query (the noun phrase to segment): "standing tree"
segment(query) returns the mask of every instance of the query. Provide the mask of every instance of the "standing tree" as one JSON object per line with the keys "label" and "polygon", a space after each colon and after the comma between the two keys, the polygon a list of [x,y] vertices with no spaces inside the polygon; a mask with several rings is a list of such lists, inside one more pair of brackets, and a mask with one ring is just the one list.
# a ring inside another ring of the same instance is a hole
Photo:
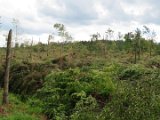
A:
{"label": "standing tree", "polygon": [[150,46],[150,58],[152,56],[152,52],[154,48],[154,43],[153,45],[154,41],[154,40],[156,36],[156,32],[153,30],[151,33]]}
{"label": "standing tree", "polygon": [[114,31],[113,30],[109,28],[105,33],[106,33],[106,40],[110,40],[114,37],[113,36]]}
{"label": "standing tree", "polygon": [[134,37],[134,34],[131,32],[128,33],[124,35],[125,43],[125,48],[128,54],[129,53],[131,52],[133,47],[132,46],[133,41]]}
{"label": "standing tree", "polygon": [[58,34],[62,39],[61,47],[60,56],[61,60],[60,58],[60,66],[62,69],[62,57],[63,49],[63,45],[67,40],[72,39],[71,35],[69,35],[69,34],[66,30],[65,26],[62,24],[57,23],[53,25],[55,26],[54,27],[57,31],[58,29]]}
{"label": "standing tree", "polygon": [[[18,28],[19,20],[14,18],[13,19],[12,23],[15,28],[15,43],[13,45],[16,49],[18,46]],[[16,57],[16,50],[17,49],[13,50],[13,57]],[[13,41],[12,40],[12,42],[13,42]]]}
{"label": "standing tree", "polygon": [[91,37],[91,41],[96,41],[101,37],[100,33],[97,32],[96,34],[92,34]]}
{"label": "standing tree", "polygon": [[65,32],[65,36],[64,34],[65,39],[65,43],[70,42],[71,42],[73,38],[72,38],[71,34],[70,36],[68,32]]}
{"label": "standing tree", "polygon": [[41,38],[39,36],[38,48],[38,55],[39,59],[43,58],[41,56],[41,51],[42,47]]}
{"label": "standing tree", "polygon": [[12,22],[15,28],[15,47],[18,42],[18,28],[19,20],[14,18],[13,17],[13,21]]}
{"label": "standing tree", "polygon": [[155,32],[150,30],[151,29],[146,26],[143,26],[144,28],[143,32],[146,36],[149,41],[149,54],[151,58],[153,46],[153,41],[156,36],[156,33]]}
{"label": "standing tree", "polygon": [[47,50],[47,56],[49,56],[49,52],[50,44],[51,39],[53,39],[53,35],[49,35],[48,37],[48,41]]}
{"label": "standing tree", "polygon": [[33,60],[33,47],[32,49],[33,45],[33,36],[32,39],[30,47],[30,56],[32,62]]}
{"label": "standing tree", "polygon": [[118,32],[118,40],[122,40],[123,36],[121,32]]}
{"label": "standing tree", "polygon": [[[140,61],[141,49],[141,31],[138,27],[135,31],[135,40],[136,44],[135,45],[135,49],[137,49],[138,58]],[[135,52],[136,52],[136,51],[135,50]]]}
{"label": "standing tree", "polygon": [[[94,52],[95,58],[96,56],[96,51],[97,47],[95,47],[97,43],[97,40],[98,41],[101,36],[100,33],[97,32],[97,33],[91,35],[91,42],[89,46],[92,50]],[[92,42],[95,41],[96,41],[96,42]]]}
{"label": "standing tree", "polygon": [[127,38],[124,38],[128,41],[130,41],[130,43],[133,43],[133,48],[132,46],[134,53],[134,62],[136,65],[137,61],[137,57],[139,61],[140,60],[141,52],[141,38],[142,40],[141,34],[141,30],[137,28],[135,31],[135,34],[129,33],[127,34],[129,35],[124,36]]}
{"label": "standing tree", "polygon": [[60,68],[62,68],[62,63],[63,65],[62,61],[63,63],[62,59],[63,47],[64,38],[65,36],[65,26],[62,24],[56,23],[55,25],[54,23],[54,28],[58,30],[58,34],[62,39],[61,47],[60,54],[60,59],[61,57],[60,62]]}
{"label": "standing tree", "polygon": [[54,28],[58,30],[58,35],[62,38],[62,42],[64,42],[66,29],[64,25],[62,24],[56,23],[55,25],[54,23]]}
{"label": "standing tree", "polygon": [[8,104],[9,102],[8,98],[9,84],[9,75],[10,67],[11,53],[11,46],[12,34],[12,30],[10,30],[8,35],[7,44],[6,59],[5,69],[4,82],[4,88],[3,97],[2,104]]}

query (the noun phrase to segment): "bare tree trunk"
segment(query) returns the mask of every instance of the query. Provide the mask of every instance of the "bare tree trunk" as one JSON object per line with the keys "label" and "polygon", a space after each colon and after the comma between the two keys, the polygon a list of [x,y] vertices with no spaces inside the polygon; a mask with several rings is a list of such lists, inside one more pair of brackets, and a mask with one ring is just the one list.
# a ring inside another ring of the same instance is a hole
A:
{"label": "bare tree trunk", "polygon": [[136,65],[137,61],[137,52],[135,50],[135,60],[134,62]]}
{"label": "bare tree trunk", "polygon": [[135,46],[135,57],[134,62],[136,65],[137,61],[137,43]]}
{"label": "bare tree trunk", "polygon": [[61,44],[60,57],[60,67],[62,70],[63,66],[63,56],[62,58],[63,50],[63,43],[63,42],[59,44]]}
{"label": "bare tree trunk", "polygon": [[150,54],[149,52],[151,58],[152,54],[152,40],[150,40],[150,49],[149,47],[150,51],[149,49]]}
{"label": "bare tree trunk", "polygon": [[40,52],[41,47],[40,36],[39,38],[38,49],[38,54],[40,60],[41,58],[41,54],[40,56],[41,50]]}
{"label": "bare tree trunk", "polygon": [[138,60],[140,60],[141,56],[141,39],[139,37],[138,44],[138,49],[139,47],[138,54]]}
{"label": "bare tree trunk", "polygon": [[30,53],[31,63],[31,69],[32,81],[33,79],[33,38],[32,36],[31,46],[30,51],[31,49]]}
{"label": "bare tree trunk", "polygon": [[5,73],[4,80],[4,88],[3,99],[2,104],[8,104],[9,102],[8,98],[9,84],[9,75],[10,67],[11,53],[11,46],[12,34],[12,30],[10,30],[8,36],[7,44],[6,59]]}
{"label": "bare tree trunk", "polygon": [[50,42],[51,36],[49,35],[48,39],[47,52],[47,56],[49,56],[49,52]]}
{"label": "bare tree trunk", "polygon": [[33,60],[33,49],[32,51],[33,47],[32,49],[33,45],[33,36],[32,39],[30,47],[30,57],[32,62]]}

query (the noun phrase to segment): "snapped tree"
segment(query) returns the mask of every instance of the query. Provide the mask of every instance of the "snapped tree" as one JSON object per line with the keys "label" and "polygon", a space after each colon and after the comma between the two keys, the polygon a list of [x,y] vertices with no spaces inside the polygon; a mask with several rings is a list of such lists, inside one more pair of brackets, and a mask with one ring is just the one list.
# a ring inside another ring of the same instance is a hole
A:
{"label": "snapped tree", "polygon": [[2,104],[8,104],[9,102],[8,96],[9,86],[9,74],[10,68],[11,54],[11,46],[12,34],[12,30],[10,30],[8,35],[7,44],[6,59],[5,68],[4,83],[4,88],[3,97]]}

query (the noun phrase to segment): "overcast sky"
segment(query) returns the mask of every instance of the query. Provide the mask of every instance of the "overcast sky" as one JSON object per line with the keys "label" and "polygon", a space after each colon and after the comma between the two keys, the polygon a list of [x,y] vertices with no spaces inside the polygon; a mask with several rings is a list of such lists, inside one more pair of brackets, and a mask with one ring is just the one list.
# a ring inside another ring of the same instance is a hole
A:
{"label": "overcast sky", "polygon": [[29,39],[33,38],[35,42],[39,41],[39,37],[42,42],[48,41],[47,40],[48,35],[54,32],[53,24],[57,23],[61,23],[65,25],[67,29],[73,37],[74,39],[79,40],[83,40],[90,39],[90,35],[97,32],[101,33],[103,35],[105,31],[109,28],[113,29],[116,33],[119,31],[125,33],[130,31],[134,31],[137,27],[141,28],[146,25],[157,33],[156,41],[160,41],[160,19],[159,21],[160,16],[160,12],[159,8],[160,2],[159,0],[0,0],[0,12],[1,20],[0,36],[1,40],[0,41],[0,45],[4,44],[3,36],[2,35],[7,33],[10,28],[15,29],[12,24],[12,19],[15,18],[19,20],[18,28],[19,38],[20,40],[23,35],[23,39]]}

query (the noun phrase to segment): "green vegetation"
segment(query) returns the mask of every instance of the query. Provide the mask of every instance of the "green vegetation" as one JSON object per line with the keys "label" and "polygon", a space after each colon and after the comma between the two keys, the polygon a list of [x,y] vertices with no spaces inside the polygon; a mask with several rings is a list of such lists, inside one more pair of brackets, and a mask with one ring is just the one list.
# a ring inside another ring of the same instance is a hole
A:
{"label": "green vegetation", "polygon": [[[35,106],[31,105],[37,101],[38,100],[28,100],[28,102],[24,103],[22,101],[21,102],[19,97],[12,94],[9,95],[10,104],[6,105],[1,105],[0,108],[0,120],[44,120],[45,118],[46,117],[42,115],[41,112],[42,111],[40,107],[37,106],[39,105]],[[2,90],[0,90],[0,96],[2,96]],[[0,97],[0,100],[3,100],[2,99],[2,97]],[[1,101],[0,101],[0,102],[3,102]]]}
{"label": "green vegetation", "polygon": [[[76,42],[50,43],[47,45],[40,43],[36,45],[23,47],[24,46],[13,48],[15,56],[12,56],[10,75],[10,96],[9,100],[10,102],[9,106],[0,106],[0,119],[5,120],[33,120],[46,119],[42,116],[47,116],[48,119],[55,120],[160,120],[160,51],[160,44],[149,41],[142,37],[141,32],[137,29],[136,33],[134,34],[129,33],[125,35],[125,41],[120,40],[116,41],[106,40],[98,40],[98,33],[93,35],[92,41],[88,42],[80,41],[82,42]],[[0,85],[3,86],[4,67],[5,69],[4,62],[5,48],[0,48]],[[108,39],[112,36],[113,32],[109,28]],[[32,54],[28,53],[32,50]],[[66,32],[62,30],[61,32]],[[60,37],[64,37],[64,35]]]}
{"label": "green vegetation", "polygon": [[95,71],[82,71],[78,69],[72,69],[64,72],[60,72],[52,73],[46,77],[46,79],[43,88],[39,90],[37,94],[44,104],[43,107],[44,111],[50,118],[55,119],[61,118],[62,119],[66,119],[71,116],[73,117],[76,113],[76,117],[78,117],[77,114],[82,112],[87,113],[95,109],[97,111],[93,112],[95,111],[92,112],[96,114],[100,109],[102,107],[105,105],[105,101],[109,98],[114,89],[114,86],[111,79],[108,75],[103,72]]}

